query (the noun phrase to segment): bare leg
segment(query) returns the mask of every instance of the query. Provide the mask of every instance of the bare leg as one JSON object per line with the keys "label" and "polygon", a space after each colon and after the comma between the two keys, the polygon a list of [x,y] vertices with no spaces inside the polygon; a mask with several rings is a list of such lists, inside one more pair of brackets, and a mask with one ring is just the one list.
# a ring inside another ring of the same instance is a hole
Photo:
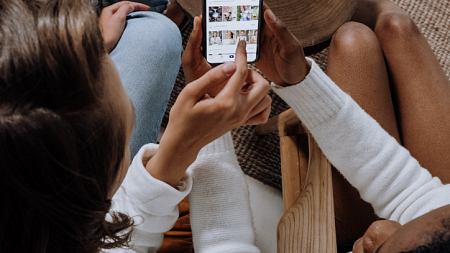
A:
{"label": "bare leg", "polygon": [[[382,127],[400,142],[399,134],[397,128],[394,109],[391,98],[388,76],[382,52],[375,33],[366,26],[359,23],[351,22],[342,26],[333,37],[329,51],[327,73],[336,84],[347,93],[370,115],[379,122]],[[377,219],[371,205],[361,200],[358,192],[336,170],[333,174],[335,205],[337,236],[338,242],[349,242],[362,236],[370,224]]]}
{"label": "bare leg", "polygon": [[430,171],[433,176],[437,176],[445,183],[450,183],[450,157],[448,153],[450,146],[450,81],[445,74],[426,40],[410,17],[398,7],[384,8],[379,15],[375,27],[375,31],[384,54],[387,66],[400,135],[404,145],[419,162],[422,166]]}
{"label": "bare leg", "polygon": [[[447,150],[450,146],[450,128],[446,127],[450,124],[450,83],[425,39],[409,16],[393,3],[381,0],[363,0],[360,4],[353,20],[363,22],[376,32],[371,34],[367,27],[353,23],[346,24],[335,34],[330,50],[328,65],[328,74],[342,89],[350,94],[361,107],[380,123],[382,127],[408,149],[417,160],[435,176],[439,177],[445,183],[450,183],[450,158],[447,154]],[[343,179],[338,176],[334,178],[335,188],[335,202],[337,219],[344,225],[338,233],[342,233],[357,232],[371,219],[370,215],[365,215],[352,224],[352,215],[357,217],[363,212],[364,205],[356,205],[352,203],[360,203],[354,189]]]}
{"label": "bare leg", "polygon": [[436,58],[426,40],[410,17],[399,7],[393,3],[383,0],[360,0],[358,9],[354,16],[353,20],[367,24],[374,30],[381,46],[385,59],[387,67],[399,131],[403,144],[419,162],[422,166],[430,171],[433,176],[437,176],[445,183],[450,183],[450,157],[447,150],[450,146],[450,113],[450,82]]}
{"label": "bare leg", "polygon": [[185,17],[185,15],[183,11],[177,1],[178,0],[170,0],[170,3],[167,8],[165,15],[175,23],[181,29],[180,25],[181,25]]}

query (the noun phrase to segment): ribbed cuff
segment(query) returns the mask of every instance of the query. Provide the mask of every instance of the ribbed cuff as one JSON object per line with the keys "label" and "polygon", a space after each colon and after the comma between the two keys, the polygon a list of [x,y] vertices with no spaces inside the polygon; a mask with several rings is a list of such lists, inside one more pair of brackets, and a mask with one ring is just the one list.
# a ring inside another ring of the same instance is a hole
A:
{"label": "ribbed cuff", "polygon": [[134,202],[146,205],[148,209],[157,214],[161,213],[160,209],[166,211],[175,206],[184,198],[188,195],[192,187],[192,179],[190,175],[186,173],[180,181],[176,189],[169,185],[151,176],[146,170],[143,164],[143,156],[149,156],[144,159],[147,160],[156,152],[158,145],[150,143],[143,146],[134,158],[132,163],[129,168],[128,172],[122,184],[122,186],[126,187],[126,192],[128,196],[133,198],[132,202]]}
{"label": "ribbed cuff", "polygon": [[291,107],[306,126],[310,130],[331,118],[339,112],[344,105],[348,96],[326,75],[314,61],[313,59],[307,58],[307,59],[311,64],[311,69],[309,73],[302,82],[292,86],[284,87],[272,83],[272,89]]}
{"label": "ribbed cuff", "polygon": [[227,132],[227,133],[202,148],[198,155],[198,157],[207,155],[211,155],[221,153],[232,151],[234,152],[234,146],[231,135],[231,132]]}

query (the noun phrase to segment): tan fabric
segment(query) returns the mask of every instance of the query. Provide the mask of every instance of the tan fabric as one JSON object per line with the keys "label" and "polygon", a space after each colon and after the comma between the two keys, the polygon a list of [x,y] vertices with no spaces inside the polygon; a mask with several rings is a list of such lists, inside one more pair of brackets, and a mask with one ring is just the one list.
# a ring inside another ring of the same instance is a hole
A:
{"label": "tan fabric", "polygon": [[194,252],[193,249],[192,235],[190,223],[189,206],[189,198],[187,197],[178,205],[180,213],[179,218],[172,229],[164,234],[164,240],[161,248],[156,252],[161,253],[175,253],[173,252],[182,253],[189,253]]}

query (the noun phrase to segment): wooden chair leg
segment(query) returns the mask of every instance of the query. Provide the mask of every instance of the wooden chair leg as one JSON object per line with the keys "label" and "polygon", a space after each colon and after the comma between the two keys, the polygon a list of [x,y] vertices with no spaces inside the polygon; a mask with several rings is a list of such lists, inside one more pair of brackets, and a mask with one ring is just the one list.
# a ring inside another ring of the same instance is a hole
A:
{"label": "wooden chair leg", "polygon": [[292,252],[299,253],[324,252],[329,253],[337,253],[335,222],[331,165],[309,133],[309,167],[305,185],[301,193],[292,206],[288,209],[280,220],[277,230],[277,236],[278,240],[277,245],[278,253]]}
{"label": "wooden chair leg", "polygon": [[278,130],[280,138],[280,150],[282,179],[283,201],[285,213],[279,222],[277,230],[277,245],[278,253],[292,252],[299,253],[323,252],[330,253],[337,253],[333,192],[331,164],[323,154],[312,136],[296,116],[294,112],[290,109],[271,119],[267,123],[256,128],[257,134],[266,134]]}

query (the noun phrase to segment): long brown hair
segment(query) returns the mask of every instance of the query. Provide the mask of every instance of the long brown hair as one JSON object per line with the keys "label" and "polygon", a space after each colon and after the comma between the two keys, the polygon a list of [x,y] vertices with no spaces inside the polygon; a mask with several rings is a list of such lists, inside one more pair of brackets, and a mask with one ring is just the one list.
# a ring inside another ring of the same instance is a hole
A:
{"label": "long brown hair", "polygon": [[105,85],[102,79],[102,62],[105,52],[96,14],[88,0],[0,0],[0,194],[1,207],[0,212],[0,252],[98,252],[102,249],[127,245],[131,233],[132,219],[121,213],[111,213],[111,221],[104,220],[112,204],[108,195],[121,167],[125,148],[125,122],[116,116],[109,103],[103,99]]}

